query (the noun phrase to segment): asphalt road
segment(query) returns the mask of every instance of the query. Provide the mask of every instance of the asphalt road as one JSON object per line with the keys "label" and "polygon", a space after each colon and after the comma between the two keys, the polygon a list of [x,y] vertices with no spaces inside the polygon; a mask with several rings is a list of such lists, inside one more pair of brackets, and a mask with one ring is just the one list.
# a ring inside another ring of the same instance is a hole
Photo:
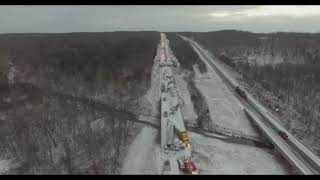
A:
{"label": "asphalt road", "polygon": [[[311,152],[305,147],[287,131],[279,125],[265,107],[264,107],[258,102],[249,94],[247,94],[247,99],[246,101],[237,96],[241,101],[245,108],[244,111],[255,123],[264,133],[268,138],[277,148],[290,163],[302,174],[320,174],[320,160]],[[199,55],[199,57],[209,65],[224,81],[229,87],[233,89],[238,86],[237,82],[226,73],[215,61],[211,59],[199,45],[193,41],[185,37],[183,39],[187,40],[193,46],[195,50]],[[279,136],[279,130],[287,133],[290,139],[285,140]]]}

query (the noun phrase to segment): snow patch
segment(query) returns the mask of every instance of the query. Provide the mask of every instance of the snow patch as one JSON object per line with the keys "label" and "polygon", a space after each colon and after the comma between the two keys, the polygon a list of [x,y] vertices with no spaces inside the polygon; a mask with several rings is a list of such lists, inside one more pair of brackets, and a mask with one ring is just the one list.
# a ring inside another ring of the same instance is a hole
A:
{"label": "snow patch", "polygon": [[121,171],[121,174],[160,174],[161,172],[160,167],[162,166],[160,157],[161,153],[161,150],[159,145],[156,139],[159,133],[156,129],[148,127],[144,127],[141,131],[137,136],[130,146],[128,154],[125,160],[125,162]]}
{"label": "snow patch", "polygon": [[271,152],[265,149],[249,146],[236,144],[226,143],[222,141],[216,139],[208,138],[198,134],[190,132],[190,140],[194,150],[193,155],[199,167],[200,174],[267,174],[290,174],[290,168],[285,161],[283,162]]}
{"label": "snow patch", "polygon": [[0,174],[2,174],[9,170],[10,168],[11,161],[7,160],[0,160]]}

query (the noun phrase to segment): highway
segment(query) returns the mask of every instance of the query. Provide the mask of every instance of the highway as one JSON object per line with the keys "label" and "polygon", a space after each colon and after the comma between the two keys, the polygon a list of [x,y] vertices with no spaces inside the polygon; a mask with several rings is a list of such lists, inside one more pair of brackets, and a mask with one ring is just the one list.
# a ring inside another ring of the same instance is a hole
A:
{"label": "highway", "polygon": [[182,114],[181,114],[179,97],[178,90],[175,81],[174,74],[171,69],[174,68],[176,63],[171,57],[168,45],[168,41],[163,33],[161,33],[161,44],[162,52],[160,56],[160,63],[159,61],[160,72],[161,104],[161,147],[163,155],[162,157],[163,161],[169,163],[167,166],[169,166],[164,174],[181,174],[179,169],[177,160],[182,160],[186,159],[191,158],[191,146],[188,146],[181,141],[181,134],[187,131],[186,130]]}
{"label": "highway", "polygon": [[[320,162],[319,158],[315,155],[303,145],[292,135],[277,122],[276,118],[271,115],[266,108],[257,101],[251,95],[246,92],[248,98],[244,99],[237,94],[234,89],[239,85],[222,67],[219,63],[215,62],[212,58],[210,58],[199,44],[188,38],[183,36],[179,36],[183,39],[189,42],[199,56],[201,60],[205,62],[212,70],[216,72],[231,90],[244,106],[244,112],[255,124],[273,144],[277,149],[299,173],[304,174],[320,174]],[[285,132],[289,138],[285,140],[278,134],[280,131]]]}

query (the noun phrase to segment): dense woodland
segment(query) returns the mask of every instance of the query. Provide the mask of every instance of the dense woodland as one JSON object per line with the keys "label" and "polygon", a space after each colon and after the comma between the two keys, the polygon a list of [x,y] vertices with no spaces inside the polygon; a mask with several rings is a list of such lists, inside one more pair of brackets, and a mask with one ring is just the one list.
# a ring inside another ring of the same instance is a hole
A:
{"label": "dense woodland", "polygon": [[68,91],[72,88],[70,82],[73,78],[77,85],[84,84],[91,89],[83,89],[89,91],[93,89],[99,89],[107,83],[112,82],[120,87],[133,90],[138,89],[134,93],[144,92],[140,83],[149,82],[151,68],[156,51],[157,44],[159,40],[158,33],[154,32],[111,32],[106,33],[81,33],[59,34],[12,34],[0,35],[0,55],[6,56],[7,55],[16,57],[16,65],[18,70],[17,79],[19,81],[32,83],[44,88],[53,88]]}
{"label": "dense woodland", "polygon": [[0,35],[0,53],[1,61],[6,58],[15,57],[14,65],[16,69],[15,83],[11,85],[6,84],[5,78],[2,79],[2,87],[0,91],[0,158],[12,161],[11,168],[7,173],[12,174],[80,174],[84,173],[95,174],[118,174],[128,147],[141,126],[133,122],[139,114],[139,99],[150,86],[150,74],[160,37],[158,32],[109,32],[107,33],[79,33],[57,34],[6,34]]}
{"label": "dense woodland", "polygon": [[320,83],[320,34],[300,33],[276,33],[266,34],[237,31],[229,31],[222,31],[202,33],[181,33],[194,39],[210,51],[217,58],[230,66],[243,75],[243,80],[248,84],[249,90],[267,106],[272,110],[281,109],[276,112],[280,117],[280,119],[287,128],[307,145],[311,149],[320,156]]}

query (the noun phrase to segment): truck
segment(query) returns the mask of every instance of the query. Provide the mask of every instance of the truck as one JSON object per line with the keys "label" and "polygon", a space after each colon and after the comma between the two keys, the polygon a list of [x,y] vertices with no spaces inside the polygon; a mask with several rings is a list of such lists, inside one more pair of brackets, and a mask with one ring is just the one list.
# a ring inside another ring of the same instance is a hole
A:
{"label": "truck", "polygon": [[178,160],[178,164],[180,169],[184,172],[188,174],[194,175],[198,175],[198,170],[195,164],[195,161],[190,158],[191,159]]}

